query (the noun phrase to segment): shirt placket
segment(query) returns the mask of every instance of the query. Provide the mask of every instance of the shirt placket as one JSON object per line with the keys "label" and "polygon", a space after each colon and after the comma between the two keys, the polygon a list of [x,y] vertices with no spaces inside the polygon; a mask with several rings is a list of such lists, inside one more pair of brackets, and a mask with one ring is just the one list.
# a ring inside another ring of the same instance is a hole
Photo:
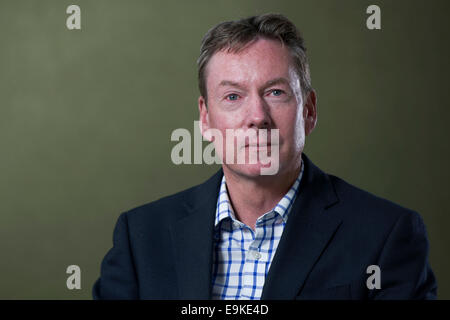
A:
{"label": "shirt placket", "polygon": [[[261,296],[260,292],[264,283],[264,275],[265,265],[267,262],[267,254],[261,251],[261,249],[265,240],[264,227],[262,224],[257,222],[256,224],[255,233],[249,227],[245,226],[244,234],[247,238],[253,240],[246,242],[250,244],[245,249],[246,254],[243,274],[243,287],[241,294],[242,299],[247,299]],[[266,228],[266,234],[267,232],[267,226]]]}

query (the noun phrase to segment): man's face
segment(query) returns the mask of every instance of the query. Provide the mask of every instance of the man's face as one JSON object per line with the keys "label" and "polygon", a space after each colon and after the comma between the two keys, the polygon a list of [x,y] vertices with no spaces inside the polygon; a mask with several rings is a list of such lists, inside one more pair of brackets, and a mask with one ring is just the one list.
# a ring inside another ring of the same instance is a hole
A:
{"label": "man's face", "polygon": [[[311,132],[315,125],[316,120],[315,97],[314,92],[308,95],[307,102],[303,101],[299,78],[292,64],[292,59],[288,48],[276,40],[258,39],[238,53],[229,53],[225,50],[215,53],[211,58],[206,68],[207,106],[204,97],[199,97],[199,109],[203,135],[206,129],[213,128],[220,131],[224,140],[224,145],[237,142],[226,139],[227,129],[240,129],[244,132],[251,130],[267,129],[269,140],[273,129],[279,129],[279,144],[268,143],[267,151],[270,155],[274,148],[279,148],[279,167],[278,174],[298,169],[305,141],[305,136]],[[259,135],[255,142],[247,140],[244,145],[237,145],[237,153],[245,154],[245,164],[229,163],[225,160],[226,147],[215,145],[216,150],[222,158],[225,167],[241,176],[254,177],[261,174],[261,167],[268,167],[259,161],[252,164],[248,163],[250,152],[258,153],[266,142]]]}

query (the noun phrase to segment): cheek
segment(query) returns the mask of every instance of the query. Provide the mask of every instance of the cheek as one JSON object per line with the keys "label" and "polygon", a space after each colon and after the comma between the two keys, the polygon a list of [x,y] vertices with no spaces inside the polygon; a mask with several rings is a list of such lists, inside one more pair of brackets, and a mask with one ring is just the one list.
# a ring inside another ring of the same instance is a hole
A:
{"label": "cheek", "polygon": [[295,152],[300,152],[303,150],[305,143],[305,124],[303,116],[299,116],[297,120],[297,124],[296,126],[294,135],[295,139],[294,143],[295,147]]}
{"label": "cheek", "polygon": [[219,112],[216,110],[212,111],[211,109],[209,116],[209,120],[210,128],[216,129],[217,134],[220,135],[220,138],[214,140],[214,144],[217,151],[221,157],[226,155],[226,146],[232,144],[234,140],[228,141],[227,136],[227,132],[226,134],[227,129],[231,129],[238,128],[236,121],[236,117],[232,116],[228,113],[224,112]]}
{"label": "cheek", "polygon": [[283,142],[285,150],[288,149],[300,149],[304,146],[305,135],[304,122],[303,117],[301,114],[301,110],[298,110],[298,112],[292,112],[284,114],[282,118],[280,118],[277,126],[280,131],[280,138]]}
{"label": "cheek", "polygon": [[240,127],[241,123],[240,121],[241,115],[234,113],[226,112],[222,112],[215,110],[215,112],[210,112],[209,118],[210,120],[209,122],[211,127],[216,128],[220,130],[225,132],[226,129],[235,129]]}

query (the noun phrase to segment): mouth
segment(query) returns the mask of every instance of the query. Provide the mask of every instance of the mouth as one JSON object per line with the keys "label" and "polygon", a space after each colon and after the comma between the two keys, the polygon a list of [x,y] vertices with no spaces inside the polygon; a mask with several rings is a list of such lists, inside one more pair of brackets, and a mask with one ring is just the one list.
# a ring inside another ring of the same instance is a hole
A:
{"label": "mouth", "polygon": [[277,145],[269,143],[261,143],[259,144],[245,144],[244,148],[251,149],[266,149],[271,148],[277,146]]}
{"label": "mouth", "polygon": [[244,146],[246,147],[253,146],[251,147],[256,146],[267,146],[276,145],[270,142],[272,141],[268,140],[266,141],[260,141],[246,142]]}
{"label": "mouth", "polygon": [[248,144],[244,146],[247,148],[258,148],[269,147],[272,145],[270,144]]}

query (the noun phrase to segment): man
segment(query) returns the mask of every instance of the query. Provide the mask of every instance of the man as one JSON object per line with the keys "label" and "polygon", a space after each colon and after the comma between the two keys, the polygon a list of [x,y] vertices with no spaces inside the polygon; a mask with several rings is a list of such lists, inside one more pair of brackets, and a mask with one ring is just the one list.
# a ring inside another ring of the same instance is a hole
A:
{"label": "man", "polygon": [[[310,83],[309,69],[302,39],[294,25],[283,16],[270,14],[220,24],[209,31],[203,39],[199,61],[199,86],[201,95],[198,101],[202,134],[215,142],[216,151],[224,161],[221,170],[203,184],[123,213],[119,218],[114,233],[114,244],[103,260],[100,279],[94,285],[93,294],[96,299],[436,299],[436,281],[428,262],[428,243],[424,224],[419,214],[372,195],[320,170],[303,153],[305,139],[313,130],[317,121],[316,97]],[[245,162],[226,161],[227,146],[235,144],[236,137],[218,142],[208,133],[213,129],[225,136],[227,130],[259,133],[232,150],[244,155]],[[277,153],[277,172],[263,176],[262,171],[268,164],[259,157],[256,162],[249,163],[249,155],[264,150],[270,155]],[[278,133],[275,140],[259,134],[262,130]]]}

